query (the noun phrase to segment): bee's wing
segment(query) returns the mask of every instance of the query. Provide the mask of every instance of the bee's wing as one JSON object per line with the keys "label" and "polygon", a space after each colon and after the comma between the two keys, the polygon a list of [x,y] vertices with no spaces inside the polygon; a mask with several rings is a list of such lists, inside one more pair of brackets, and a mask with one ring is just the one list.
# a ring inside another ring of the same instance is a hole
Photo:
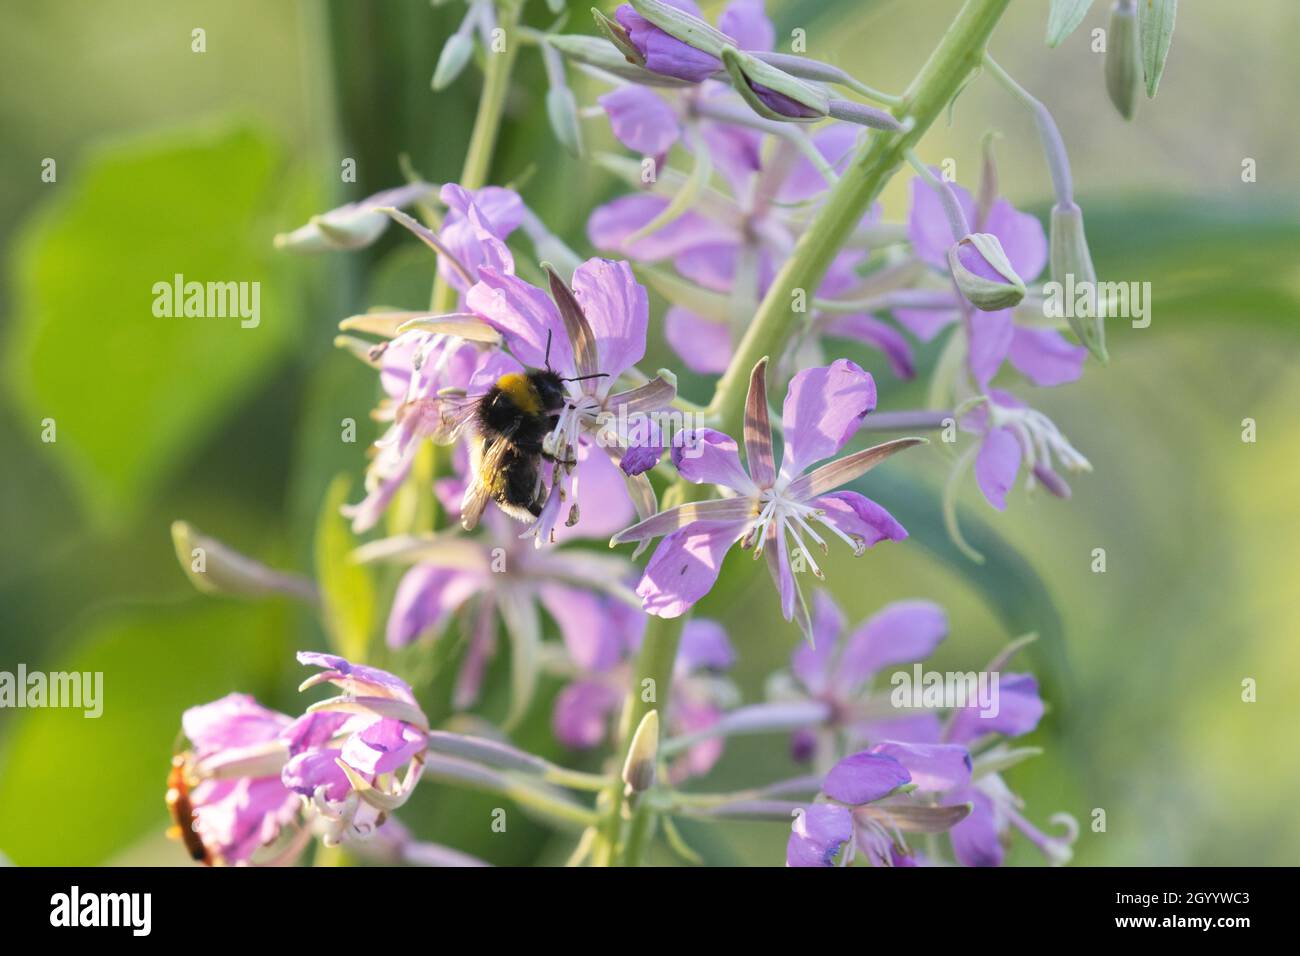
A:
{"label": "bee's wing", "polygon": [[482,436],[475,436],[471,446],[471,479],[466,488],[461,505],[461,524],[467,530],[472,530],[477,524],[491,496],[491,492],[488,483],[491,477],[500,473],[504,459],[512,447],[511,438],[517,426],[512,425],[488,443]]}
{"label": "bee's wing", "polygon": [[405,402],[398,408],[397,421],[402,421],[406,416],[417,415],[421,417],[421,425],[427,432],[429,438],[438,444],[450,445],[455,442],[466,425],[473,419],[475,410],[481,398],[477,396],[467,396],[462,392],[450,391],[433,397]]}

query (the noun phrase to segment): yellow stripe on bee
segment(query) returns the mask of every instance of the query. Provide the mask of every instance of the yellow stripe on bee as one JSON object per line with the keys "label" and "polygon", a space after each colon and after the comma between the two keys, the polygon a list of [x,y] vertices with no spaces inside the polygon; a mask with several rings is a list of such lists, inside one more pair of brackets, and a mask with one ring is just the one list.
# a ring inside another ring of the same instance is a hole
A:
{"label": "yellow stripe on bee", "polygon": [[538,414],[541,410],[541,403],[539,394],[530,379],[525,374],[516,372],[504,375],[497,380],[497,387],[503,391],[521,411],[527,414]]}

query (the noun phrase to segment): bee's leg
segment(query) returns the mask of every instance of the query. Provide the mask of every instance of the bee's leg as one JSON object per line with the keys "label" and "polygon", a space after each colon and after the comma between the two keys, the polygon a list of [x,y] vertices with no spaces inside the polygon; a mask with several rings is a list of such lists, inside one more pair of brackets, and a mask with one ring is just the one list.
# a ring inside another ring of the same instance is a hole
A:
{"label": "bee's leg", "polygon": [[547,452],[542,452],[542,457],[550,462],[571,468],[577,466],[577,461],[576,456],[570,459],[560,458]]}

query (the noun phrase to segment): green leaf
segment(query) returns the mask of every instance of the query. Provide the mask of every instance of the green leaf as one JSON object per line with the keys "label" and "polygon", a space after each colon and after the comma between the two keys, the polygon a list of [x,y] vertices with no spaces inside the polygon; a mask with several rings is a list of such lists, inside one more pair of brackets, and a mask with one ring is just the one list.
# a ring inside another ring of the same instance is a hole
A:
{"label": "green leaf", "polygon": [[[13,265],[16,293],[16,328],[6,364],[23,414],[35,423],[51,417],[57,424],[57,442],[46,447],[69,474],[96,522],[105,527],[124,526],[231,407],[269,372],[275,359],[294,339],[297,324],[288,265],[271,266],[272,211],[281,203],[278,150],[265,136],[246,128],[195,129],[134,140],[95,152],[76,179],[51,188],[52,202],[19,231]],[[258,283],[246,287],[251,312],[253,288],[258,290],[257,326],[227,306],[228,318],[157,317],[155,283],[171,284],[179,273],[187,282]]]}
{"label": "green leaf", "polygon": [[[149,607],[96,624],[71,657],[48,663],[48,671],[102,673],[102,716],[90,719],[80,709],[54,708],[8,712],[13,723],[0,778],[0,849],[18,865],[91,865],[105,863],[143,837],[163,834],[170,823],[163,799],[169,763],[184,710],[237,691],[255,694],[267,707],[277,703],[264,697],[290,664],[289,617],[280,601],[254,605],[199,598],[179,607]],[[182,865],[188,860],[180,846],[157,840],[165,855],[154,862]]]}
{"label": "green leaf", "polygon": [[374,624],[376,599],[370,568],[352,560],[352,553],[357,543],[346,520],[340,510],[348,500],[351,479],[345,474],[337,476],[329,486],[318,518],[315,541],[315,563],[325,628],[339,654],[351,660],[365,660]]}
{"label": "green leaf", "polygon": [[1177,9],[1177,0],[1139,0],[1139,25],[1141,40],[1141,51],[1148,98],[1153,98],[1156,94],[1170,48]]}
{"label": "green leaf", "polygon": [[1056,47],[1076,29],[1086,15],[1093,0],[1052,0],[1048,20],[1046,35],[1046,42],[1049,47]]}

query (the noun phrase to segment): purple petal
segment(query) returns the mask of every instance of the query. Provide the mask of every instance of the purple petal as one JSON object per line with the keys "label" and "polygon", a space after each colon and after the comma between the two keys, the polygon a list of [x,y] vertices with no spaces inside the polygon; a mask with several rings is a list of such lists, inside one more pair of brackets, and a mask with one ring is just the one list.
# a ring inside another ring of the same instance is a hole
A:
{"label": "purple petal", "polygon": [[562,520],[555,530],[555,541],[559,543],[582,539],[604,539],[631,523],[635,517],[635,510],[627,489],[627,480],[623,472],[611,459],[606,449],[600,448],[585,439],[579,443],[577,454],[578,463],[574,471],[577,502],[579,506],[580,520],[574,526],[566,526]]}
{"label": "purple petal", "polygon": [[652,263],[676,256],[705,244],[735,240],[734,231],[708,218],[689,212],[645,237],[629,243],[627,239],[655,219],[670,204],[666,197],[643,193],[633,193],[618,198],[597,208],[589,218],[587,229],[589,239],[596,248],[622,254],[633,260]]}
{"label": "purple petal", "polygon": [[981,390],[987,389],[989,383],[999,370],[1010,351],[1015,330],[1012,309],[992,312],[973,311],[971,315],[968,366],[972,376]]}
{"label": "purple petal", "polygon": [[1080,378],[1084,362],[1088,354],[1086,347],[1073,345],[1058,332],[1051,329],[1031,329],[1017,326],[1014,331],[1009,353],[1011,364],[1035,385],[1042,387],[1051,387],[1075,381]]}
{"label": "purple petal", "polygon": [[1022,452],[1020,443],[1009,427],[997,427],[985,435],[976,458],[975,472],[978,485],[986,500],[996,509],[1005,510],[1007,493],[1013,485],[1020,466]]}
{"label": "purple petal", "polygon": [[607,672],[623,659],[627,645],[625,637],[609,625],[608,602],[592,593],[563,585],[549,583],[539,586],[539,596],[542,604],[558,625],[566,648],[572,661],[585,672]]}
{"label": "purple petal", "polygon": [[446,568],[427,565],[415,565],[403,575],[395,594],[386,629],[386,640],[389,647],[396,648],[405,646],[427,631],[439,634],[450,616],[475,594],[489,586],[483,573],[456,568]]}
{"label": "purple petal", "polygon": [[688,675],[698,670],[723,671],[729,670],[735,662],[735,652],[722,625],[715,621],[701,618],[693,618],[684,625],[675,665],[675,672],[682,675]]}
{"label": "purple petal", "polygon": [[807,806],[795,821],[787,846],[787,865],[793,867],[830,867],[841,847],[853,837],[853,824],[851,812],[845,807],[820,803]]}
{"label": "purple petal", "polygon": [[[740,247],[736,235],[728,234],[720,239],[707,242],[699,241],[689,249],[674,258],[674,266],[682,276],[711,291],[725,294],[730,292],[734,284]],[[766,277],[760,276],[760,283]]]}
{"label": "purple petal", "polygon": [[[683,755],[671,764],[669,774],[671,783],[677,784],[690,777],[703,775],[710,772],[724,753],[726,741],[722,736],[703,740],[689,747]],[[683,696],[675,699],[671,723],[673,736],[683,736],[703,731],[715,725],[721,718],[722,712],[712,704],[695,701]]]}
{"label": "purple petal", "polygon": [[856,806],[870,803],[885,797],[899,787],[911,782],[911,778],[906,768],[893,757],[866,751],[850,755],[836,763],[825,777],[822,789],[826,795],[839,802]]}
{"label": "purple petal", "polygon": [[882,352],[888,361],[891,369],[898,378],[907,380],[915,377],[915,365],[911,347],[905,337],[890,325],[868,314],[848,314],[837,316],[826,328],[827,333],[834,336],[852,339],[863,342]]}
{"label": "purple petal", "polygon": [[557,739],[570,748],[587,749],[597,746],[603,742],[609,730],[611,719],[622,701],[622,694],[614,687],[598,681],[578,681],[568,685],[557,695],[552,718],[552,727]]}
{"label": "purple petal", "polygon": [[885,665],[923,660],[931,654],[947,633],[948,621],[942,608],[932,602],[916,600],[891,603],[872,616],[849,637],[837,671],[837,685],[845,696],[851,696],[874,674]]}
{"label": "purple petal", "polygon": [[282,785],[297,794],[312,796],[318,787],[325,787],[325,798],[334,802],[343,800],[351,790],[351,785],[342,769],[335,762],[342,752],[335,749],[306,751],[290,759],[282,770],[281,779]]}
{"label": "purple petal", "polygon": [[813,645],[803,642],[796,647],[791,656],[791,671],[810,694],[820,695],[828,688],[830,680],[830,668],[845,627],[846,622],[842,611],[827,592],[820,590],[814,596],[812,614]]}
{"label": "purple petal", "polygon": [[775,30],[764,9],[764,0],[732,0],[718,17],[717,25],[719,30],[735,40],[738,48],[747,51],[769,52],[773,49],[775,41]]}
{"label": "purple petal", "polygon": [[340,656],[319,652],[297,652],[296,658],[301,665],[323,667],[327,673],[322,675],[346,693],[358,696],[373,696],[390,697],[414,704],[415,699],[410,687],[405,681],[387,671],[374,667],[352,663]]}
{"label": "purple petal", "polygon": [[[678,40],[644,19],[627,4],[616,9],[615,18],[627,33],[632,43],[645,59],[645,67],[654,72],[691,82],[700,82],[722,69],[721,61]],[[671,4],[684,10],[691,6],[677,0]],[[697,16],[697,10],[687,10]]]}
{"label": "purple petal", "polygon": [[[763,136],[759,131],[729,124],[713,122],[704,124],[701,130],[701,136],[710,153],[713,165],[730,184],[733,196],[742,194],[748,183],[761,166],[761,151]],[[718,83],[718,98],[725,98],[731,95],[729,87]],[[706,84],[705,91],[710,87]]]}
{"label": "purple petal", "polygon": [[1037,726],[1044,712],[1044,705],[1039,693],[1036,678],[1030,674],[1002,674],[999,678],[996,713],[984,716],[978,706],[966,707],[954,714],[949,734],[951,740],[970,743],[985,734],[994,733],[1015,737],[1032,732]]}
{"label": "purple petal", "polygon": [[187,709],[182,716],[182,725],[185,735],[193,744],[197,754],[201,756],[224,749],[246,746],[274,739],[292,722],[288,716],[262,707],[249,695],[232,693],[216,701]]}
{"label": "purple petal", "polygon": [[660,542],[646,568],[637,589],[647,613],[667,618],[678,617],[710,591],[717,578],[725,555],[735,542],[744,526],[733,522],[698,522],[666,537]]}
{"label": "purple petal", "polygon": [[955,744],[918,744],[888,741],[871,748],[871,752],[891,757],[899,762],[907,771],[919,790],[938,793],[967,785],[970,781],[972,772],[972,762],[970,754],[966,747]]}
{"label": "purple petal", "polygon": [[995,814],[991,799],[975,788],[967,788],[951,795],[950,799],[971,801],[974,805],[971,813],[949,831],[954,855],[959,864],[969,867],[994,867],[1002,865],[1004,850],[997,829]]}
{"label": "purple petal", "polygon": [[629,85],[600,96],[597,101],[607,114],[615,137],[628,148],[649,156],[657,157],[666,154],[680,137],[680,122],[675,112],[661,97],[645,87]]}
{"label": "purple petal", "polygon": [[206,847],[215,847],[215,852],[225,864],[247,862],[257,850],[275,840],[283,827],[289,824],[297,814],[301,805],[300,798],[285,787],[277,776],[228,780],[205,780],[190,794],[195,816],[195,828]]}
{"label": "purple petal", "polygon": [[[801,155],[793,164],[777,192],[777,201],[782,204],[793,204],[805,201],[827,190],[829,185],[810,160]],[[847,123],[836,123],[814,134],[812,138],[813,144],[829,165],[838,172],[842,172],[858,142],[859,129]]]}
{"label": "purple petal", "polygon": [[870,547],[883,540],[899,541],[907,538],[908,534],[901,524],[883,507],[862,495],[851,491],[836,491],[813,499],[810,503],[826,512],[820,519],[831,524],[846,534],[862,539],[864,547]]}
{"label": "purple petal", "polygon": [[672,452],[673,463],[681,476],[696,484],[708,483],[733,489],[747,496],[757,495],[757,488],[741,464],[736,441],[725,433],[709,428],[700,428],[688,433],[682,433]]}
{"label": "purple petal", "polygon": [[838,359],[829,366],[806,369],[796,374],[790,382],[783,408],[785,447],[779,477],[788,480],[795,478],[813,464],[836,454],[857,430],[865,416],[876,405],[876,387],[871,375],[847,359]]}
{"label": "purple petal", "polygon": [[516,277],[483,266],[479,274],[479,281],[468,292],[466,298],[467,307],[502,334],[515,358],[529,366],[543,367],[546,361],[546,346],[549,332],[552,338],[551,367],[563,375],[574,375],[573,357],[564,325],[549,295]]}
{"label": "purple petal", "polygon": [[1048,260],[1048,242],[1041,222],[1034,216],[1018,211],[1005,199],[997,199],[991,207],[987,219],[981,231],[993,234],[997,237],[1015,272],[1026,282],[1032,282],[1043,270]]}
{"label": "purple petal", "polygon": [[406,764],[411,758],[425,749],[427,745],[427,735],[411,725],[395,719],[384,718],[376,720],[363,730],[349,737],[342,748],[341,759],[356,771],[368,776],[393,772]]}
{"label": "purple petal", "polygon": [[617,377],[640,360],[645,352],[648,317],[648,299],[646,291],[636,280],[627,262],[593,258],[580,265],[573,275],[573,292],[596,338],[598,371],[606,375],[599,382],[597,394],[606,394]]}
{"label": "purple petal", "polygon": [[[955,239],[941,200],[935,189],[929,185],[918,175],[912,181],[912,202],[909,216],[908,233],[915,254],[926,263],[946,274],[949,268],[947,254]],[[973,199],[965,189],[953,183],[949,185],[969,223],[975,221],[976,207]]]}
{"label": "purple petal", "polygon": [[322,748],[336,736],[355,729],[367,718],[363,716],[353,715],[335,711],[306,712],[284,729],[281,736],[287,745],[290,756],[294,756],[305,751]]}
{"label": "purple petal", "polygon": [[669,344],[690,370],[699,374],[719,374],[726,370],[732,353],[730,332],[726,323],[704,318],[689,310],[678,306],[672,306],[665,315],[665,336]]}
{"label": "purple petal", "polygon": [[951,310],[937,309],[905,308],[895,308],[892,314],[901,325],[923,342],[929,342],[941,331],[961,318],[961,312],[955,307]]}

